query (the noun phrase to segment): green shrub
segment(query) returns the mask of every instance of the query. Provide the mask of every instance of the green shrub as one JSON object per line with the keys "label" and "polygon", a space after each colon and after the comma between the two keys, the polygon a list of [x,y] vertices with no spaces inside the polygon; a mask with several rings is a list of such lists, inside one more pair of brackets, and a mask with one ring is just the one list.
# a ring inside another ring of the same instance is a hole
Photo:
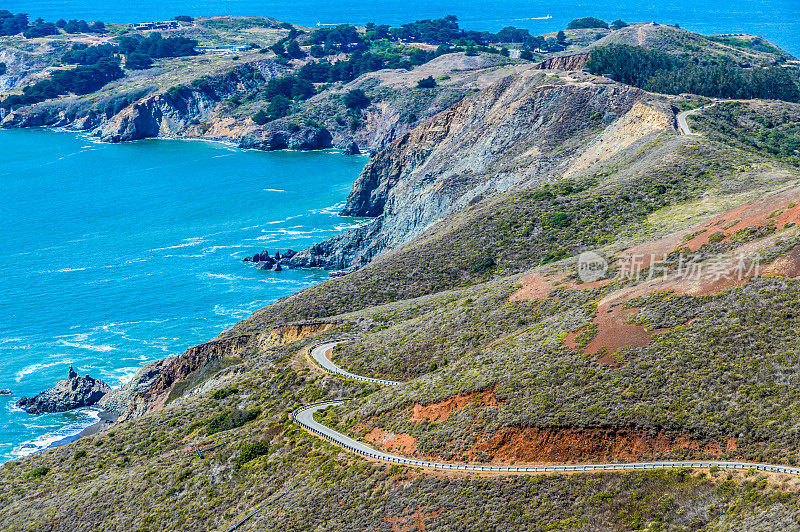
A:
{"label": "green shrub", "polygon": [[493,257],[486,255],[477,261],[473,267],[473,270],[478,273],[485,273],[489,271],[495,267],[496,263]]}
{"label": "green shrub", "polygon": [[25,475],[26,478],[38,478],[43,476],[47,474],[50,470],[50,468],[46,466],[39,466],[34,469]]}
{"label": "green shrub", "polygon": [[717,231],[709,236],[708,240],[710,244],[713,244],[718,243],[725,239],[725,235],[726,236],[723,232]]}
{"label": "green shrub", "polygon": [[554,227],[568,227],[571,223],[571,219],[570,215],[566,212],[562,211],[558,211],[550,215],[547,221],[547,225]]}
{"label": "green shrub", "polygon": [[420,79],[417,83],[417,87],[420,88],[433,88],[437,86],[437,83],[432,76],[428,76],[427,78]]}
{"label": "green shrub", "polygon": [[353,110],[366,108],[370,103],[370,99],[366,95],[362,89],[355,89],[350,91],[343,96],[342,100],[346,107]]}
{"label": "green shrub", "polygon": [[260,409],[244,410],[228,410],[221,413],[210,420],[208,424],[207,433],[209,435],[243,426],[244,424],[257,418],[261,413]]}
{"label": "green shrub", "polygon": [[238,459],[238,465],[242,465],[261,456],[269,454],[269,444],[263,441],[259,441],[257,442],[249,443],[241,445],[241,453]]}
{"label": "green shrub", "polygon": [[216,390],[211,394],[211,398],[216,400],[220,400],[228,397],[239,392],[238,388],[233,387],[231,388],[224,388]]}
{"label": "green shrub", "polygon": [[74,460],[78,460],[86,456],[87,454],[85,450],[80,450],[76,451],[73,458]]}
{"label": "green shrub", "polygon": [[578,29],[601,28],[607,29],[609,27],[607,23],[600,19],[593,17],[583,17],[585,18],[574,19],[567,25],[567,29]]}
{"label": "green shrub", "polygon": [[258,111],[252,116],[252,120],[257,124],[262,125],[269,121],[269,116],[263,109]]}

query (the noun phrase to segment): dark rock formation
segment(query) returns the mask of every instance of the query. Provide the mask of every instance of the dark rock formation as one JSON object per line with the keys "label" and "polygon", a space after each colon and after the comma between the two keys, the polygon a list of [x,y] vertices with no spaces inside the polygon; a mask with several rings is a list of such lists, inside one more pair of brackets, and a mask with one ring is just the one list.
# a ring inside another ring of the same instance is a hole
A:
{"label": "dark rock formation", "polygon": [[4,389],[0,390],[0,395],[12,395],[12,391],[9,389]]}
{"label": "dark rock formation", "polygon": [[347,155],[357,155],[361,153],[361,152],[356,142],[350,142],[349,144],[343,147],[342,148],[342,152]]}
{"label": "dark rock formation", "polygon": [[59,381],[53,388],[42,392],[31,398],[23,397],[16,402],[17,406],[33,414],[38,414],[56,412],[61,412],[76,408],[95,405],[105,395],[112,390],[104,381],[92,378],[88,375],[81,378],[70,365],[68,380]]}
{"label": "dark rock formation", "polygon": [[264,132],[262,137],[246,136],[239,141],[239,146],[243,148],[252,148],[270,151],[289,149],[306,151],[332,148],[332,135],[326,128],[306,127],[295,131],[281,130]]}
{"label": "dark rock formation", "polygon": [[241,260],[244,262],[252,262],[256,268],[261,270],[282,271],[283,267],[291,265],[290,259],[298,253],[292,250],[287,250],[283,255],[278,251],[276,251],[274,256],[270,256],[268,250],[263,251],[255,254],[251,257],[245,257]]}

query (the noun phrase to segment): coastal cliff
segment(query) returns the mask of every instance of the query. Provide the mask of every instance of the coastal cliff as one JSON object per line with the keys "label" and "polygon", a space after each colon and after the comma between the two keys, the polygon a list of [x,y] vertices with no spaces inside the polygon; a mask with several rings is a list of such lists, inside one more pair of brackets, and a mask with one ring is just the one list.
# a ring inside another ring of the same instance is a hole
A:
{"label": "coastal cliff", "polygon": [[[674,115],[668,104],[655,100],[639,89],[622,86],[581,73],[557,76],[530,69],[506,78],[477,94],[462,101],[404,135],[371,159],[354,184],[341,214],[348,216],[373,217],[373,221],[302,251],[290,260],[293,265],[344,268],[364,265],[381,252],[401,246],[437,222],[470,205],[502,192],[543,184],[584,169],[651,133],[673,130]],[[584,153],[588,145],[591,153]]]}
{"label": "coastal cliff", "polygon": [[[185,75],[182,83],[174,84],[172,72],[166,67],[146,76],[147,71],[131,74],[133,78],[112,82],[97,93],[85,96],[72,95],[10,110],[0,108],[0,128],[57,127],[81,131],[106,142],[124,142],[156,137],[173,138],[199,138],[228,141],[242,148],[271,151],[288,149],[315,150],[336,147],[349,154],[378,152],[425,120],[446,109],[486,83],[493,76],[508,73],[509,60],[495,57],[471,57],[458,53],[441,56],[411,72],[397,69],[365,74],[337,88],[323,91],[297,104],[292,115],[264,123],[253,121],[254,109],[262,97],[261,92],[270,81],[291,75],[294,71],[292,67],[272,59],[241,60],[205,74]],[[343,95],[354,90],[362,90],[371,96],[372,104],[355,114],[342,103]],[[427,74],[449,78],[446,84],[430,90],[414,90],[416,83]],[[43,65],[54,61],[58,54],[53,52],[35,56],[42,65],[31,59],[25,71],[48,71]],[[17,79],[0,75],[0,79]]]}

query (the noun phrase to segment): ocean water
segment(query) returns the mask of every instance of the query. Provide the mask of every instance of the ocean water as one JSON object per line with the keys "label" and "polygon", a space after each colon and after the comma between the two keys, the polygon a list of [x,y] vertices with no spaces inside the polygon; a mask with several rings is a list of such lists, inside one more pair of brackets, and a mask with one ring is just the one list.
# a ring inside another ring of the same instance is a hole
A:
{"label": "ocean water", "polygon": [[[303,25],[350,23],[361,24],[372,21],[381,24],[397,25],[419,19],[441,17],[447,14],[457,15],[463,28],[494,31],[509,25],[530,29],[535,34],[563,29],[571,19],[591,15],[610,21],[620,18],[629,22],[656,22],[672,24],[703,33],[753,33],[762,35],[800,57],[800,0],[708,0],[701,2],[690,0],[606,0],[602,2],[583,0],[484,0],[480,2],[459,0],[417,0],[364,2],[360,0],[324,1],[320,0],[294,1],[265,0],[260,2],[245,0],[142,0],[135,2],[113,0],[5,0],[2,8],[50,20],[78,18],[116,22],[133,22],[172,18],[177,15],[265,15]],[[549,15],[552,19],[541,19]]]}
{"label": "ocean water", "polygon": [[260,250],[300,249],[358,223],[335,215],[367,158],[328,151],[311,153],[243,151],[217,142],[150,140],[114,145],[95,142],[80,134],[43,130],[0,130],[0,362],[0,389],[10,388],[13,396],[0,396],[0,462],[27,454],[78,431],[98,419],[92,410],[34,416],[13,407],[17,397],[33,395],[66,377],[69,364],[116,387],[128,380],[140,365],[181,351],[211,338],[260,307],[327,278],[324,270],[259,271],[239,259]]}

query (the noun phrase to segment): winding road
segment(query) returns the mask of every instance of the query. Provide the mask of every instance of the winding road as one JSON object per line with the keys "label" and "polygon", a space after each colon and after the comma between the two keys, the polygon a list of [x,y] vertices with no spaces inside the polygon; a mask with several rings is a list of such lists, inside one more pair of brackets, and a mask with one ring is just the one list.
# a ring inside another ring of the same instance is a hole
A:
{"label": "winding road", "polygon": [[707,108],[713,106],[716,102],[710,104],[699,107],[691,110],[680,112],[676,117],[680,132],[683,135],[695,135],[691,130],[688,124],[687,119],[688,116],[694,115]]}
{"label": "winding road", "polygon": [[[441,470],[456,470],[478,472],[531,473],[565,472],[686,468],[704,468],[717,467],[721,469],[731,469],[767,471],[800,476],[800,468],[778,465],[742,462],[714,461],[708,460],[585,464],[534,466],[509,466],[458,464],[411,459],[377,450],[361,442],[321,424],[314,419],[314,413],[340,404],[344,401],[323,401],[296,408],[292,414],[293,420],[307,431],[344,448],[369,459],[417,467]],[[401,382],[378,379],[356,375],[341,369],[328,359],[327,354],[338,342],[331,342],[314,347],[311,351],[311,358],[326,371],[361,381],[389,385],[397,385]]]}

